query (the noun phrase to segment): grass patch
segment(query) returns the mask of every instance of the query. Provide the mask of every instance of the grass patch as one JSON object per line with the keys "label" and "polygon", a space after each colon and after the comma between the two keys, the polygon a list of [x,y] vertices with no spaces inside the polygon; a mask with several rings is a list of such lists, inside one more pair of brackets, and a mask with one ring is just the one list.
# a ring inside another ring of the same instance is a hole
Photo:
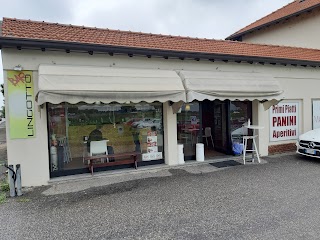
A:
{"label": "grass patch", "polygon": [[10,189],[9,184],[7,182],[4,182],[0,183],[0,191],[4,192],[8,192]]}
{"label": "grass patch", "polygon": [[0,204],[5,203],[6,199],[6,192],[8,192],[10,190],[9,185],[6,181],[2,181],[2,183],[0,180]]}
{"label": "grass patch", "polygon": [[15,201],[20,202],[30,202],[30,199],[26,198],[19,198]]}
{"label": "grass patch", "polygon": [[6,199],[6,193],[0,192],[0,204],[5,203]]}

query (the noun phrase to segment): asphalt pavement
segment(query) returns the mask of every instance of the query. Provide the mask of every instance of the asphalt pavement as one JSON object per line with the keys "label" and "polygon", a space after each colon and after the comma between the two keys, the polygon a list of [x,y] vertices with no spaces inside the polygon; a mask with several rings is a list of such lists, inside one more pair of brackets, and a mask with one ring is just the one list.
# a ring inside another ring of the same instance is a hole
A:
{"label": "asphalt pavement", "polygon": [[[0,239],[184,239],[320,239],[320,161],[297,156],[292,153],[265,158],[266,164],[243,165],[230,167],[219,171],[198,172],[192,173],[183,169],[173,169],[165,170],[171,174],[166,174],[107,185],[89,188],[76,192],[47,195],[43,193],[57,186],[49,186],[32,189],[22,197],[9,199],[6,203],[0,205]],[[98,178],[97,181],[105,181]]]}

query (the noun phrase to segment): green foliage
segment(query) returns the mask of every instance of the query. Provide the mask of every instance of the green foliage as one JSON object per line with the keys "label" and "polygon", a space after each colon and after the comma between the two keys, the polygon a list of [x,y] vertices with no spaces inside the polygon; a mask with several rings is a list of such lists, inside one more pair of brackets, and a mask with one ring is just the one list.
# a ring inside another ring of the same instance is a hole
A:
{"label": "green foliage", "polygon": [[6,200],[6,194],[1,192],[0,193],[0,204],[4,203]]}
{"label": "green foliage", "polygon": [[[0,110],[0,113],[3,118],[5,118],[5,106],[2,106]],[[1,91],[4,98],[4,84],[0,84]],[[3,104],[5,101],[6,100],[3,100]]]}
{"label": "green foliage", "polygon": [[22,197],[23,198],[17,198],[17,202],[30,202],[30,199]]}
{"label": "green foliage", "polygon": [[10,190],[9,185],[8,183],[4,182],[2,183],[0,183],[0,190],[3,192],[8,192]]}

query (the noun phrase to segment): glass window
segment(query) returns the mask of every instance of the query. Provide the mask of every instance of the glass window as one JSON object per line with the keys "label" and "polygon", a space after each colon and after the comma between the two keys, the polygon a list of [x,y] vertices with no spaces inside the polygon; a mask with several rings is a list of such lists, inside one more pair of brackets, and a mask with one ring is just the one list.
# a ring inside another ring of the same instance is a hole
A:
{"label": "glass window", "polygon": [[[56,172],[77,169],[83,169],[88,167],[84,157],[95,154],[95,150],[92,146],[94,142],[106,140],[106,154],[117,154],[135,152],[141,153],[138,159],[144,161],[149,161],[163,159],[163,125],[162,121],[163,115],[161,103],[117,104],[93,104],[89,105],[84,103],[74,104],[63,103],[58,105],[52,104],[48,104],[48,119],[51,172]],[[115,158],[111,161],[121,161],[121,159]]]}
{"label": "glass window", "polygon": [[232,142],[242,142],[242,139],[243,135],[247,135],[248,133],[248,129],[243,126],[248,120],[249,119],[251,119],[252,105],[252,103],[248,101],[232,101],[230,104],[230,122],[231,138]]}
{"label": "glass window", "polygon": [[193,101],[195,102],[185,104],[181,107],[181,111],[177,115],[177,131],[178,143],[184,144],[184,155],[186,160],[195,159],[196,152],[196,145],[199,141],[200,128],[200,107],[199,102]]}

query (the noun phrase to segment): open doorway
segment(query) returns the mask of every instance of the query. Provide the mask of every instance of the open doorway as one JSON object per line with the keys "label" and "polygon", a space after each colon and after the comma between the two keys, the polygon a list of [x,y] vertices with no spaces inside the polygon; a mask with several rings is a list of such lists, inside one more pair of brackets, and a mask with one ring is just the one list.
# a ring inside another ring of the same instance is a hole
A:
{"label": "open doorway", "polygon": [[205,159],[210,159],[227,155],[234,155],[233,146],[236,143],[242,143],[242,136],[248,134],[247,129],[243,127],[243,126],[247,120],[252,118],[252,102],[248,101],[234,101],[226,100],[222,101],[218,100],[212,101],[206,100],[201,103],[202,117],[201,116],[202,129],[202,142],[204,143],[205,151]]}
{"label": "open doorway", "polygon": [[235,142],[240,143],[242,142],[242,136],[247,133],[243,125],[247,120],[252,118],[252,102],[248,101],[234,101],[226,100],[222,101],[218,100],[213,101],[205,100],[201,102],[195,101],[191,103],[184,104],[177,116],[178,143],[183,144],[185,160],[196,160],[196,143],[203,143],[205,150],[205,159],[211,159],[228,155],[234,155],[232,147]]}
{"label": "open doorway", "polygon": [[184,156],[185,160],[196,160],[196,143],[201,142],[201,102],[193,101],[195,102],[184,104],[181,109],[177,115],[177,129],[178,143],[183,144],[184,146]]}

